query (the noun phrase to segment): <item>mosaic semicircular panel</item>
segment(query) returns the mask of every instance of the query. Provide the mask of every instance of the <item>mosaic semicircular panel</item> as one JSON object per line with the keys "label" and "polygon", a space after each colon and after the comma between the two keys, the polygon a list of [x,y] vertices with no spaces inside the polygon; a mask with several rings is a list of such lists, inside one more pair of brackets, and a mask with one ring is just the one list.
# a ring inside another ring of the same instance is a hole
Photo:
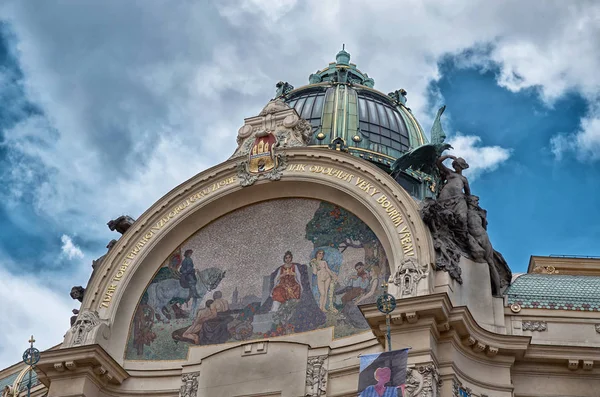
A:
{"label": "mosaic semicircular panel", "polygon": [[356,305],[375,302],[381,283],[390,276],[390,268],[383,247],[371,229],[352,213],[331,203],[308,199],[278,199],[239,209],[218,219],[195,233],[166,259],[143,294],[131,323],[125,358],[132,360],[169,360],[186,358],[190,346],[219,344],[274,337],[329,327],[334,327],[334,337],[339,338],[366,331],[368,326]]}

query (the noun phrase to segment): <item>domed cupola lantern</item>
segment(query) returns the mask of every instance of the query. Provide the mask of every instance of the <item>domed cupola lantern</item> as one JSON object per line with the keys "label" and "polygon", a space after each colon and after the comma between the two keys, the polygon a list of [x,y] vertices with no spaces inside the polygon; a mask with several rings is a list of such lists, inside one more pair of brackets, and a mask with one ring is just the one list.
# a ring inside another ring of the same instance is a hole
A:
{"label": "domed cupola lantern", "polygon": [[[350,54],[343,47],[335,57],[336,61],[309,76],[309,84],[298,88],[283,82],[278,82],[276,98],[281,98],[290,106],[296,109],[299,115],[310,123],[313,129],[311,145],[341,150],[374,163],[389,172],[395,161],[406,153],[429,143],[422,128],[406,104],[407,92],[403,89],[393,91],[387,95],[373,88],[375,82],[368,74],[359,70],[356,65],[350,62]],[[411,169],[396,178],[413,196],[420,198],[431,195],[435,189],[428,185],[436,184],[425,174]]]}
{"label": "domed cupola lantern", "polygon": [[350,57],[349,53],[345,51],[345,46],[344,44],[342,50],[337,53],[336,57],[336,61],[337,65],[344,65],[349,66]]}

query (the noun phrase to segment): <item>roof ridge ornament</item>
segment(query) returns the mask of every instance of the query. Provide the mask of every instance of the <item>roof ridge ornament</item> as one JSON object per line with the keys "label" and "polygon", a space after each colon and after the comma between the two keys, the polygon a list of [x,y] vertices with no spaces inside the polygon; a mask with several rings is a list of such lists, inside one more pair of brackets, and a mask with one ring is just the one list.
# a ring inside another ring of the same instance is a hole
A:
{"label": "roof ridge ornament", "polygon": [[446,138],[446,135],[443,129],[441,122],[441,117],[447,106],[443,105],[443,106],[439,108],[432,126],[430,134],[431,138],[431,144],[442,144]]}
{"label": "roof ridge ornament", "polygon": [[276,98],[268,103],[258,116],[246,119],[244,125],[239,129],[237,140],[238,146],[231,158],[241,158],[237,165],[241,186],[250,186],[260,178],[275,180],[280,180],[282,170],[286,168],[287,161],[282,149],[291,147],[306,146],[311,141],[313,132],[311,124],[307,121],[301,118],[297,111],[284,102],[283,98]]}
{"label": "roof ridge ornament", "polygon": [[407,100],[406,95],[407,97],[407,92],[405,89],[401,88],[400,90],[396,90],[392,92],[388,93],[388,96],[394,100],[394,101],[403,105],[406,105]]}
{"label": "roof ridge ornament", "polygon": [[290,84],[287,82],[279,81],[276,85],[276,92],[275,99],[280,98],[285,96],[294,89],[294,86]]}
{"label": "roof ridge ornament", "polygon": [[339,51],[336,55],[336,64],[339,65],[344,65],[348,66],[350,63],[350,53],[348,53],[345,49],[345,44],[343,44],[342,50]]}
{"label": "roof ridge ornament", "polygon": [[348,84],[352,84],[361,85],[370,88],[374,88],[374,80],[368,76],[369,75],[358,70],[355,64],[350,63],[351,56],[345,49],[345,44],[343,44],[341,49],[336,55],[336,62],[332,62],[325,68],[317,71],[309,76],[309,84],[329,83]]}

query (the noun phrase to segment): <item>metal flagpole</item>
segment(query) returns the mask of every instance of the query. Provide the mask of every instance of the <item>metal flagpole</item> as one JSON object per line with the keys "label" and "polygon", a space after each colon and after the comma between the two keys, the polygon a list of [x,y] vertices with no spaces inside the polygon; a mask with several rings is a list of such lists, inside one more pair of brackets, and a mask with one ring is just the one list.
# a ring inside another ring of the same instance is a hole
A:
{"label": "metal flagpole", "polygon": [[38,362],[40,358],[40,354],[39,350],[33,347],[35,341],[33,334],[29,340],[30,346],[23,354],[23,360],[25,364],[29,365],[29,378],[27,386],[28,391],[27,392],[27,396],[30,397],[30,395],[32,384],[32,373],[34,365]]}
{"label": "metal flagpole", "polygon": [[378,310],[386,315],[386,326],[387,330],[386,334],[387,338],[388,351],[392,351],[391,336],[391,331],[390,320],[391,314],[396,307],[396,301],[394,297],[388,293],[388,283],[384,282],[382,285],[383,293],[379,296],[377,300],[377,304]]}

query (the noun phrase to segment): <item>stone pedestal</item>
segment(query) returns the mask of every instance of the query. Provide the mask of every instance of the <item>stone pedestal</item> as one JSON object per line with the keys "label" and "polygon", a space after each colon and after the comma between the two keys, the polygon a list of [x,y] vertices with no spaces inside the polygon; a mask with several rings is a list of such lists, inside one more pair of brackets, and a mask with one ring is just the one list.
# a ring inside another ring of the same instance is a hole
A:
{"label": "stone pedestal", "polygon": [[460,265],[462,272],[463,285],[450,278],[449,273],[442,271],[437,271],[435,277],[435,292],[447,292],[454,307],[467,306],[469,310],[479,325],[483,328],[496,333],[507,334],[503,312],[503,299],[492,297],[489,268],[487,263],[478,263],[461,256]]}
{"label": "stone pedestal", "polygon": [[98,345],[88,345],[79,347],[44,351],[35,369],[39,379],[49,390],[48,397],[105,397],[103,390],[104,385],[119,386],[129,375],[113,358],[109,356],[103,348]]}

